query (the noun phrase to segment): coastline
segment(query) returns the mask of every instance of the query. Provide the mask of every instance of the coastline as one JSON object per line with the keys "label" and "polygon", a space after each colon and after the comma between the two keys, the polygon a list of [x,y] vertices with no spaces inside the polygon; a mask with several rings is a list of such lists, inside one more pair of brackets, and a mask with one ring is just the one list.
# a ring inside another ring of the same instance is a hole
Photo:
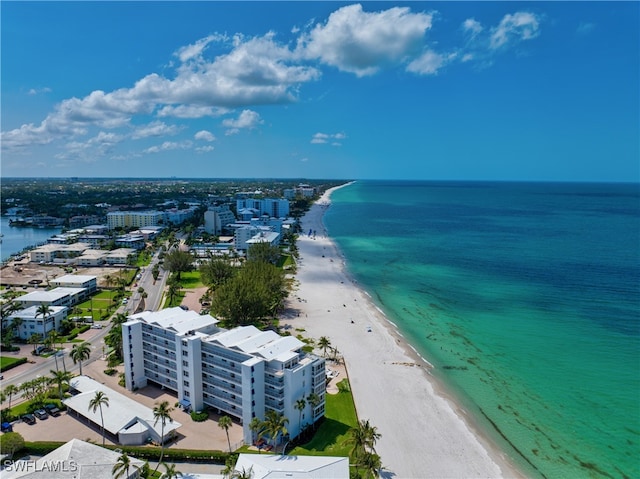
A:
{"label": "coastline", "polygon": [[304,335],[317,339],[325,335],[344,358],[359,419],[369,419],[382,435],[376,446],[384,467],[381,477],[407,478],[446,477],[526,477],[513,464],[507,455],[482,431],[430,373],[432,365],[409,344],[395,326],[347,273],[345,261],[337,247],[327,235],[323,220],[332,193],[347,184],[327,190],[302,219],[302,232],[315,231],[315,236],[302,235],[298,240],[300,259],[296,276],[297,300],[290,300],[289,309],[298,312],[284,322],[304,331]]}

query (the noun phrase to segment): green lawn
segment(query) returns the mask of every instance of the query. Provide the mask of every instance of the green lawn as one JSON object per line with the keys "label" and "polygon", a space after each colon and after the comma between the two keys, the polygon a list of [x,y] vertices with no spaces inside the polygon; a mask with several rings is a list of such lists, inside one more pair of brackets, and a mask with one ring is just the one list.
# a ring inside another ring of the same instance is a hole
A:
{"label": "green lawn", "polygon": [[184,289],[193,289],[203,287],[204,285],[201,280],[199,271],[194,271],[190,272],[185,272],[181,273],[180,283]]}
{"label": "green lawn", "polygon": [[[325,394],[325,419],[312,440],[303,446],[296,447],[288,454],[293,455],[301,454],[306,455],[350,456],[351,446],[347,443],[349,436],[348,432],[351,428],[356,426],[358,421],[352,395],[351,392],[341,392],[337,394]],[[347,379],[343,379],[341,383],[347,381]]]}
{"label": "green lawn", "polygon": [[0,366],[2,371],[4,371],[11,368],[12,365],[23,362],[24,358],[19,358],[0,356]]}
{"label": "green lawn", "polygon": [[163,307],[163,309],[180,306],[184,297],[186,293],[182,290],[176,294],[172,301],[170,303],[168,295],[167,297],[166,295],[165,301]]}

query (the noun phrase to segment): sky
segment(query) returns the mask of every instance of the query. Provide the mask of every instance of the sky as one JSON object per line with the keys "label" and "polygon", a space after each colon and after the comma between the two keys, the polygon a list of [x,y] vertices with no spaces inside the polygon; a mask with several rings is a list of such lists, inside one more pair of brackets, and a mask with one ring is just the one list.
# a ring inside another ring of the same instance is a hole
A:
{"label": "sky", "polygon": [[640,182],[640,2],[361,2],[1,2],[1,177],[139,177],[478,180]]}

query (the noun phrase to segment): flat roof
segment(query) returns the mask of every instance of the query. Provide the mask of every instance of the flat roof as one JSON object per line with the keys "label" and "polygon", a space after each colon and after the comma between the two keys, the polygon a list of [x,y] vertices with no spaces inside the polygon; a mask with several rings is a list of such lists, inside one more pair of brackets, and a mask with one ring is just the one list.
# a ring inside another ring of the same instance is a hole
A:
{"label": "flat roof", "polygon": [[[155,420],[152,409],[139,403],[128,397],[98,382],[87,376],[77,376],[69,381],[70,387],[81,392],[78,394],[62,401],[65,405],[96,424],[101,425],[100,409],[93,412],[89,408],[89,404],[97,391],[101,391],[109,398],[109,405],[102,408],[105,429],[116,436],[119,432],[131,432],[130,427],[137,422],[148,425],[148,429],[154,430],[158,437],[162,437],[162,426],[160,420],[154,425]],[[166,438],[169,432],[180,427],[181,423],[174,421],[165,423],[164,433]]]}
{"label": "flat roof", "polygon": [[349,479],[349,457],[317,456],[259,455],[253,454],[239,454],[234,470],[239,472],[251,470],[253,479],[329,479]]}
{"label": "flat roof", "polygon": [[78,283],[78,282],[82,283],[93,280],[95,280],[98,278],[96,276],[86,275],[76,275],[69,274],[51,280],[59,283],[61,282]]}
{"label": "flat roof", "polygon": [[155,325],[164,329],[175,331],[177,334],[186,333],[189,331],[196,331],[203,328],[217,324],[219,320],[209,315],[201,315],[191,310],[186,311],[178,307],[174,307],[161,310],[156,312],[146,311],[129,316],[129,320],[139,320],[151,325]]}
{"label": "flat roof", "polygon": [[261,357],[268,361],[275,359],[282,361],[286,361],[297,356],[296,350],[300,349],[305,344],[301,341],[293,336],[281,336],[273,331],[261,331],[254,326],[242,326],[230,330],[218,333],[209,337],[207,341],[213,342],[214,341],[228,348],[233,348],[252,355]]}
{"label": "flat roof", "polygon": [[52,290],[46,291],[34,291],[22,296],[16,298],[16,301],[23,302],[41,302],[46,303],[55,301],[69,295],[73,295],[78,294],[85,290],[85,288],[57,287]]}
{"label": "flat roof", "polygon": [[[39,306],[34,305],[27,308],[23,309],[13,312],[10,316],[12,318],[35,319],[37,314],[41,317],[38,313]],[[55,316],[61,311],[67,309],[65,306],[49,306],[51,316]]]}

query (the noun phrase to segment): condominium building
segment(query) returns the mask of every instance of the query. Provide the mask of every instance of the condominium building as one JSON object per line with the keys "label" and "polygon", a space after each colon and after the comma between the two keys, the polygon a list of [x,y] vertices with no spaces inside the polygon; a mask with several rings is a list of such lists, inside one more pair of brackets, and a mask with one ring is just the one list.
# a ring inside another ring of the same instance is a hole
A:
{"label": "condominium building", "polygon": [[222,205],[220,206],[212,206],[204,213],[205,226],[205,230],[207,233],[219,236],[228,225],[234,223],[236,219],[232,211],[230,210],[228,205]]}
{"label": "condominium building", "polygon": [[69,274],[50,280],[51,286],[58,287],[83,288],[87,290],[88,293],[94,293],[97,289],[97,277],[90,275],[79,275]]}
{"label": "condominium building", "polygon": [[107,213],[107,224],[109,229],[122,228],[141,228],[149,226],[155,226],[161,223],[165,217],[163,212],[157,211],[118,211]]}
{"label": "condominium building", "polygon": [[[156,312],[148,311],[132,315],[123,326],[123,344],[125,355],[125,383],[130,391],[152,383],[174,391],[183,406],[199,410],[209,407],[237,419],[243,426],[244,442],[251,443],[252,435],[249,425],[253,417],[263,420],[267,410],[274,410],[289,419],[287,427],[292,438],[297,436],[305,426],[313,424],[324,415],[326,380],[324,359],[302,352],[303,342],[292,336],[281,336],[272,331],[261,331],[253,326],[244,326],[226,330],[217,326],[218,319],[174,307]],[[301,412],[294,407],[298,399],[305,399],[305,407]],[[306,400],[313,394],[314,401]]]}
{"label": "condominium building", "polygon": [[239,212],[244,209],[256,209],[258,216],[267,215],[276,218],[283,218],[289,216],[289,200],[285,199],[278,199],[270,198],[260,199],[249,198],[245,199],[240,199],[236,200],[236,211]]}
{"label": "condominium building", "polygon": [[[33,334],[40,334],[42,338],[46,338],[49,333],[54,330],[58,331],[62,321],[67,318],[68,308],[64,306],[48,306],[48,313],[45,315],[39,312],[39,306],[33,305],[12,313],[3,319],[2,326],[3,329],[8,327],[12,324],[18,324],[16,330],[16,334],[20,339],[25,340],[29,339]],[[14,323],[17,318],[18,322]]]}

